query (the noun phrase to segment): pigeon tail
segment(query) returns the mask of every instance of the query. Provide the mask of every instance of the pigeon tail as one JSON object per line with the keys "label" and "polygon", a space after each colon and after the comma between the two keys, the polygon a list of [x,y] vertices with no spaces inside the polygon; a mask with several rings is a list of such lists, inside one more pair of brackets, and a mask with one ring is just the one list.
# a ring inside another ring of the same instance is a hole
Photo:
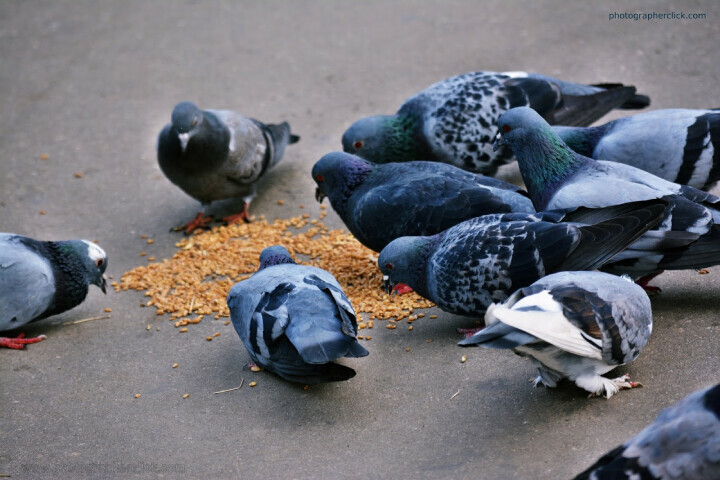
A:
{"label": "pigeon tail", "polygon": [[[636,94],[615,108],[629,110],[643,109],[649,106],[651,102],[649,96],[641,94]],[[609,90],[625,87],[623,84],[615,83],[601,83],[592,85],[592,86]]]}
{"label": "pigeon tail", "polygon": [[297,143],[300,139],[300,137],[291,133],[289,122],[283,122],[279,124],[265,124],[256,120],[253,120],[261,129],[266,139],[268,147],[266,154],[265,163],[263,169],[266,170],[279,163],[283,156],[287,145]]}
{"label": "pigeon tail", "polygon": [[545,118],[549,123],[554,124],[572,126],[586,126],[591,124],[612,110],[626,104],[632,99],[637,97],[635,87],[629,86],[620,86],[607,90],[601,90],[596,93],[589,95],[575,95],[563,94],[563,103],[551,114],[551,118]]}
{"label": "pigeon tail", "polygon": [[[667,203],[662,198],[646,201],[632,203],[637,205],[637,209],[622,212],[613,218],[595,224],[579,227],[582,237],[577,247],[572,253],[555,271],[568,270],[592,270],[598,268],[624,250],[647,231],[656,225],[662,218],[667,207]],[[618,205],[623,210],[627,210],[627,205]]]}
{"label": "pigeon tail", "polygon": [[[501,349],[511,349],[521,345],[537,341],[537,338],[514,327],[510,326],[499,321],[486,327],[469,337],[457,343],[461,346],[481,346],[486,348]],[[508,308],[497,304],[495,308]]]}

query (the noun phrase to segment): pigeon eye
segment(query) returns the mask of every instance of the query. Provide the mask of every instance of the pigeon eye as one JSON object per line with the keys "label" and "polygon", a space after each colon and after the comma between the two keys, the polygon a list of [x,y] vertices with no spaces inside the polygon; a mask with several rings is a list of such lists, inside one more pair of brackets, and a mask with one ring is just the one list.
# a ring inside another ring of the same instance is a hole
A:
{"label": "pigeon eye", "polygon": [[393,268],[393,265],[390,263],[386,263],[385,267],[390,270],[394,269]]}
{"label": "pigeon eye", "polygon": [[504,125],[502,128],[502,130],[506,133],[511,131],[511,127],[507,125]]}
{"label": "pigeon eye", "polygon": [[324,176],[320,174],[319,173],[316,177],[316,179],[319,183],[320,182],[324,181]]}
{"label": "pigeon eye", "polygon": [[356,150],[360,150],[363,146],[363,142],[361,141],[355,141],[353,145],[353,146],[355,149]]}
{"label": "pigeon eye", "polygon": [[96,260],[95,263],[97,267],[102,267],[103,263],[104,265],[104,259],[102,258],[100,258]]}

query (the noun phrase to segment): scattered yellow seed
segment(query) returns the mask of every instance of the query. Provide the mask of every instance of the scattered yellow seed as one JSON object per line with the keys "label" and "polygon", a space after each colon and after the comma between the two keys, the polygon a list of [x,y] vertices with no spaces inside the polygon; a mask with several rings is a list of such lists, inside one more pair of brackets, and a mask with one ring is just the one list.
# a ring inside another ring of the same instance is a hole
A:
{"label": "scattered yellow seed", "polygon": [[284,205],[284,201],[282,200],[278,200],[277,203],[279,205]]}
{"label": "scattered yellow seed", "polygon": [[230,323],[229,319],[228,321],[227,319],[224,323],[225,325],[229,325]]}
{"label": "scattered yellow seed", "polygon": [[139,394],[135,394],[134,396],[136,399],[141,397],[141,394],[137,393]]}
{"label": "scattered yellow seed", "polygon": [[183,395],[183,399],[187,399],[190,395],[191,394],[187,393]]}
{"label": "scattered yellow seed", "polygon": [[81,178],[83,177],[83,173],[81,172],[77,172],[74,174],[75,178]]}
{"label": "scattered yellow seed", "polygon": [[197,324],[201,322],[203,318],[203,316],[201,315],[191,320],[187,320],[188,323],[193,324]]}
{"label": "scattered yellow seed", "polygon": [[251,371],[256,372],[262,371],[262,368],[257,365],[252,365],[250,368]]}
{"label": "scattered yellow seed", "polygon": [[142,257],[143,257],[147,255],[147,254],[146,252],[142,252],[138,255]]}
{"label": "scattered yellow seed", "polygon": [[432,319],[436,319],[437,317],[437,315],[430,315],[429,318]]}
{"label": "scattered yellow seed", "polygon": [[387,327],[385,328],[390,329],[395,329],[398,327],[394,324],[389,324],[385,326]]}
{"label": "scattered yellow seed", "polygon": [[181,333],[185,333],[189,330],[186,327],[184,328],[182,328],[178,331]]}
{"label": "scattered yellow seed", "polygon": [[147,331],[150,331],[151,329],[151,325],[147,325],[146,328]]}
{"label": "scattered yellow seed", "polygon": [[103,310],[108,313],[112,312],[112,308],[107,307]]}
{"label": "scattered yellow seed", "polygon": [[433,341],[432,339],[428,339],[427,338],[426,343],[432,343]]}
{"label": "scattered yellow seed", "polygon": [[148,256],[148,261],[153,261],[157,258],[154,256],[150,256],[149,258]]}
{"label": "scattered yellow seed", "polygon": [[257,382],[255,381],[253,381],[249,383],[250,388],[251,387],[255,387],[257,384]]}
{"label": "scattered yellow seed", "polygon": [[367,324],[368,328],[372,329],[374,325],[374,322],[371,320],[367,322]]}
{"label": "scattered yellow seed", "polygon": [[365,336],[365,340],[370,340],[373,338],[370,336]]}
{"label": "scattered yellow seed", "polygon": [[418,313],[416,316],[417,318],[421,318],[425,317],[425,313]]}
{"label": "scattered yellow seed", "polygon": [[325,204],[321,204],[320,207],[321,209],[325,209],[326,207],[326,205]]}
{"label": "scattered yellow seed", "polygon": [[356,337],[358,338],[356,339],[364,340],[365,338],[364,336],[360,335]]}
{"label": "scattered yellow seed", "polygon": [[467,360],[467,358],[464,354],[461,358],[461,363],[465,363]]}
{"label": "scattered yellow seed", "polygon": [[413,330],[413,326],[411,325],[409,325],[408,328],[408,330]]}
{"label": "scattered yellow seed", "polygon": [[152,244],[154,243],[154,239],[150,238],[148,239],[147,240],[147,244]]}
{"label": "scattered yellow seed", "polygon": [[212,341],[213,339],[213,337],[209,336],[207,336],[206,339],[208,341]]}
{"label": "scattered yellow seed", "polygon": [[147,235],[143,234],[139,236],[141,237],[139,238],[143,239],[147,239],[148,237]]}
{"label": "scattered yellow seed", "polygon": [[408,322],[412,322],[416,320],[418,318],[417,315],[410,315],[408,318]]}
{"label": "scattered yellow seed", "polygon": [[213,334],[213,337],[217,337],[221,335],[221,333],[219,332],[215,332],[217,333]]}
{"label": "scattered yellow seed", "polygon": [[407,347],[405,350],[406,352],[410,352],[411,351],[410,347]]}
{"label": "scattered yellow seed", "polygon": [[46,211],[44,210],[40,210],[39,213],[41,215],[45,215],[46,213]]}
{"label": "scattered yellow seed", "polygon": [[174,363],[172,366],[173,369],[178,367],[179,365],[178,363]]}
{"label": "scattered yellow seed", "polygon": [[708,274],[710,273],[708,269],[702,268],[704,269],[699,270],[698,273],[702,275]]}
{"label": "scattered yellow seed", "polygon": [[358,329],[363,329],[367,328],[367,324],[363,322],[359,322],[361,323],[358,323]]}
{"label": "scattered yellow seed", "polygon": [[39,158],[42,160],[47,160],[49,159],[49,155],[45,153],[41,154]]}

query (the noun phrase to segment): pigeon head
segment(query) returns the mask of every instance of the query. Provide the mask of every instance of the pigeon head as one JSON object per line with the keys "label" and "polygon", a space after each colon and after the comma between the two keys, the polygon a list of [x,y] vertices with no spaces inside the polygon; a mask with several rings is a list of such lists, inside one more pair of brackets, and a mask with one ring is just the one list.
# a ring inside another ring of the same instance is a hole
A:
{"label": "pigeon head", "polygon": [[61,254],[68,260],[65,264],[70,270],[74,270],[76,275],[81,275],[85,281],[85,285],[92,284],[97,285],[105,294],[107,290],[106,281],[104,276],[107,266],[107,257],[105,251],[93,242],[86,240],[72,240],[57,243]]}
{"label": "pigeon head", "polygon": [[395,115],[388,116],[374,116],[361,119],[352,124],[343,135],[342,139],[343,151],[357,155],[374,163],[384,163],[415,160],[423,158],[417,144],[414,133],[417,123],[412,117]]}
{"label": "pigeon head", "polygon": [[431,237],[423,236],[404,236],[396,239],[389,243],[381,252],[378,258],[378,265],[386,280],[391,286],[400,283],[406,284],[421,295],[432,300],[428,295],[428,290],[426,272],[429,258],[436,236]]}
{"label": "pigeon head", "polygon": [[183,151],[185,151],[188,142],[190,138],[197,130],[203,120],[203,115],[201,110],[194,103],[185,101],[176,105],[171,116],[171,121],[174,128],[178,133],[178,137]]}
{"label": "pigeon head", "polygon": [[263,250],[260,255],[260,266],[258,271],[270,266],[282,264],[297,264],[290,255],[289,251],[284,247],[279,245],[268,247]]}
{"label": "pigeon head", "polygon": [[537,211],[545,210],[545,204],[560,184],[579,167],[590,160],[577,154],[569,148],[546,121],[533,109],[526,107],[517,107],[504,112],[498,119],[499,130],[493,146],[494,151],[505,145],[510,147],[517,158],[522,177]]}
{"label": "pigeon head", "polygon": [[340,214],[344,209],[345,203],[357,186],[361,184],[373,169],[373,165],[364,159],[357,156],[341,152],[333,152],[325,155],[314,164],[312,171],[312,176],[317,185],[315,196],[318,202],[322,202],[325,197],[329,197],[332,207]]}

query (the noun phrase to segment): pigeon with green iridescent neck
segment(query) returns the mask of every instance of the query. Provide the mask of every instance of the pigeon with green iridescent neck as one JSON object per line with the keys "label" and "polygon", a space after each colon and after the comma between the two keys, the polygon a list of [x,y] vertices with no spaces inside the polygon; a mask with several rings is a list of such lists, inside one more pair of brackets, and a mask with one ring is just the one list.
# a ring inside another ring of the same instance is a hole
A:
{"label": "pigeon with green iridescent neck", "polygon": [[559,379],[568,378],[593,396],[603,395],[609,398],[620,390],[637,386],[637,382],[629,382],[627,374],[611,380],[602,376],[616,367],[634,361],[647,343],[652,329],[652,316],[650,300],[644,290],[628,277],[620,277],[600,272],[574,271],[551,274],[512,294],[505,302],[491,305],[485,315],[485,327],[458,343],[463,346],[481,346],[486,348],[511,349],[518,355],[530,358],[538,373],[534,383],[556,388]]}
{"label": "pigeon with green iridescent neck", "polygon": [[513,159],[509,150],[493,152],[492,143],[499,115],[513,107],[528,106],[536,110],[551,123],[575,126],[587,126],[614,108],[639,109],[649,105],[649,98],[635,93],[635,87],[618,84],[587,85],[568,82],[543,75],[524,72],[495,72],[479,71],[456,76],[440,81],[406,100],[396,114],[367,117],[357,121],[343,134],[342,143],[344,151],[355,154],[375,163],[427,160],[448,163],[469,171],[491,175],[502,165]]}
{"label": "pigeon with green iridescent neck", "polygon": [[228,223],[240,220],[249,221],[249,206],[257,191],[257,183],[264,174],[281,160],[287,145],[299,142],[299,137],[290,133],[290,125],[286,122],[276,125],[264,123],[229,110],[201,110],[193,102],[180,102],[173,110],[170,124],[166,125],[159,135],[157,149],[159,166],[168,179],[202,204],[204,210],[182,228],[188,233],[198,227],[202,227],[211,219],[203,214],[210,202],[231,198],[243,198],[244,204],[242,212],[225,218]]}
{"label": "pigeon with green iridescent neck", "polygon": [[720,480],[720,383],[692,393],[673,406],[663,410],[651,424],[623,444],[605,454],[586,470],[577,476],[574,480]]}
{"label": "pigeon with green iridescent neck", "polygon": [[409,235],[428,235],[438,233],[465,220],[490,213],[533,213],[534,209],[525,191],[514,185],[489,177],[465,171],[451,165],[434,162],[420,161],[400,163],[374,164],[357,156],[341,152],[333,152],[322,157],[313,167],[312,175],[317,185],[316,198],[321,202],[327,195],[333,208],[341,218],[349,230],[362,244],[379,253],[392,239]]}
{"label": "pigeon with green iridescent neck", "polygon": [[[12,330],[32,322],[62,313],[75,307],[84,301],[88,293],[90,284],[96,285],[106,292],[106,281],[103,275],[107,266],[107,258],[105,252],[94,243],[86,240],[52,241],[40,241],[16,234],[0,233],[0,331]],[[42,340],[45,336],[27,339],[22,333],[18,338],[0,337],[0,347],[23,349],[24,345]]]}
{"label": "pigeon with green iridescent neck", "polygon": [[537,211],[572,209],[580,207],[599,208],[627,202],[661,198],[668,202],[662,222],[603,268],[613,273],[628,273],[646,288],[649,280],[666,269],[674,270],[700,268],[720,264],[720,198],[704,191],[670,182],[632,166],[614,162],[593,159],[580,155],[569,148],[546,121],[530,108],[520,107],[504,113],[499,120],[499,130],[496,146],[509,146],[517,157],[521,174]]}
{"label": "pigeon with green iridescent neck", "polygon": [[[627,247],[661,218],[666,203],[660,199],[580,212],[582,209],[564,214],[549,212],[530,214],[515,213],[486,215],[463,222],[436,235],[401,237],[390,242],[379,255],[378,264],[383,274],[388,277],[389,285],[403,283],[447,312],[471,316],[483,315],[488,306],[504,300],[517,289],[524,287],[549,274],[559,271],[592,270],[601,266]],[[594,224],[581,223],[578,215],[593,219]]]}
{"label": "pigeon with green iridescent neck", "polygon": [[720,179],[720,110],[665,109],[641,113],[623,118],[595,127],[575,127],[557,126],[553,128],[566,144],[577,153],[595,159],[612,161],[634,166],[669,181],[709,191]]}

